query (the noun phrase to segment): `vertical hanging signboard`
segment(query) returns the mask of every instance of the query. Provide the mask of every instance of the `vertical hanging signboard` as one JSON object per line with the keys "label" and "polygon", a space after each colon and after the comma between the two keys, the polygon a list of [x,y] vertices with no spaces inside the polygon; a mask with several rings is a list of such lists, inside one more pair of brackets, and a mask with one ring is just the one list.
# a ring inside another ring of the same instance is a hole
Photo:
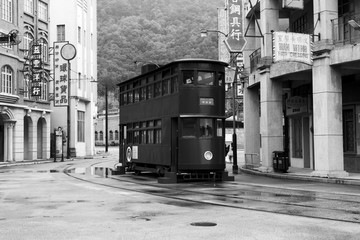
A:
{"label": "vertical hanging signboard", "polygon": [[68,106],[69,100],[68,84],[69,84],[68,68],[69,68],[68,64],[69,64],[67,60],[62,57],[61,52],[62,47],[66,44],[68,44],[68,42],[55,42],[54,45],[54,106],[57,107]]}
{"label": "vertical hanging signboard", "polygon": [[225,43],[230,53],[231,52],[242,52],[246,44],[246,39],[244,38],[243,31],[242,17],[243,15],[242,1],[240,0],[228,0],[229,11],[229,32],[228,37],[225,41]]}

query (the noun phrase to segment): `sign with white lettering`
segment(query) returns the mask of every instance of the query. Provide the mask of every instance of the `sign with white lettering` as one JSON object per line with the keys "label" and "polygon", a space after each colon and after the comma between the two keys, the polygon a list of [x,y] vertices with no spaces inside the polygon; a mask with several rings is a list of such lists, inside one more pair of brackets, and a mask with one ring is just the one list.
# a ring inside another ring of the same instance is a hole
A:
{"label": "sign with white lettering", "polygon": [[246,40],[243,35],[243,29],[242,18],[243,14],[242,1],[240,0],[228,0],[229,12],[229,32],[228,37],[225,41],[225,43],[230,52],[241,52],[244,48],[246,44]]}
{"label": "sign with white lettering", "polygon": [[282,3],[282,7],[285,8],[303,9],[304,9],[304,0],[283,0]]}
{"label": "sign with white lettering", "polygon": [[302,62],[307,64],[312,65],[313,62],[312,57],[312,42],[310,34],[305,34],[289,32],[273,32],[273,62],[284,61],[293,61]]}
{"label": "sign with white lettering", "polygon": [[57,107],[68,106],[70,92],[69,94],[68,89],[68,84],[69,78],[68,73],[69,75],[68,66],[68,61],[62,57],[61,52],[60,54],[62,47],[66,44],[68,44],[68,42],[55,42],[54,45],[54,106]]}
{"label": "sign with white lettering", "polygon": [[286,115],[288,116],[300,114],[307,113],[308,111],[307,99],[302,97],[296,96],[294,96],[286,100]]}

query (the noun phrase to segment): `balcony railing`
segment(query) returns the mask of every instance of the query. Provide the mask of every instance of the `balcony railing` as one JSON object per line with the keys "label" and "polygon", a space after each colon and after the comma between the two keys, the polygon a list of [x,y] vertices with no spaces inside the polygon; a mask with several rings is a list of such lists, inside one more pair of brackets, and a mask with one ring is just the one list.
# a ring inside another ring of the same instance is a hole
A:
{"label": "balcony railing", "polygon": [[250,71],[251,73],[255,71],[257,68],[257,64],[258,66],[259,61],[261,58],[261,48],[258,48],[258,49],[254,51],[254,52],[250,54],[249,59],[250,57]]}
{"label": "balcony railing", "polygon": [[350,20],[354,20],[358,23],[360,23],[360,14],[358,13],[356,14],[348,14],[341,17],[340,18],[331,20],[332,24],[333,38],[334,43],[337,44],[350,44],[359,43],[360,41],[360,31],[355,29],[351,26],[349,25],[348,21]]}

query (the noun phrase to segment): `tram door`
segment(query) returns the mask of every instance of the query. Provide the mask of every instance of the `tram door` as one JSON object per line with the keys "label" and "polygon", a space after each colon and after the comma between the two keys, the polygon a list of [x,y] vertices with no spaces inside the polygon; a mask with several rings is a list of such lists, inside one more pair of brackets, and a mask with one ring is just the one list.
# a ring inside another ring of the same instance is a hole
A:
{"label": "tram door", "polygon": [[171,119],[171,170],[172,172],[176,172],[178,167],[178,159],[179,141],[179,132],[178,119],[177,117]]}

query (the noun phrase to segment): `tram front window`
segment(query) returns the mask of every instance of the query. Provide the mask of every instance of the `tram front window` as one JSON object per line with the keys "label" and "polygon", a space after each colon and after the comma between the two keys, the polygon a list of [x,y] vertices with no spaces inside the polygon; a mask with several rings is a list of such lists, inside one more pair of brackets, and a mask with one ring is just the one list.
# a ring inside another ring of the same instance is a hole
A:
{"label": "tram front window", "polygon": [[189,137],[193,137],[195,136],[196,124],[196,119],[194,118],[185,118],[184,117],[183,122],[182,136]]}
{"label": "tram front window", "polygon": [[214,72],[209,72],[199,71],[198,74],[198,84],[201,85],[214,85],[215,76]]}
{"label": "tram front window", "polygon": [[193,83],[194,79],[194,71],[185,70],[184,72],[183,70],[183,84],[193,84],[194,82]]}
{"label": "tram front window", "polygon": [[213,134],[213,120],[211,119],[200,119],[200,137],[211,137]]}

